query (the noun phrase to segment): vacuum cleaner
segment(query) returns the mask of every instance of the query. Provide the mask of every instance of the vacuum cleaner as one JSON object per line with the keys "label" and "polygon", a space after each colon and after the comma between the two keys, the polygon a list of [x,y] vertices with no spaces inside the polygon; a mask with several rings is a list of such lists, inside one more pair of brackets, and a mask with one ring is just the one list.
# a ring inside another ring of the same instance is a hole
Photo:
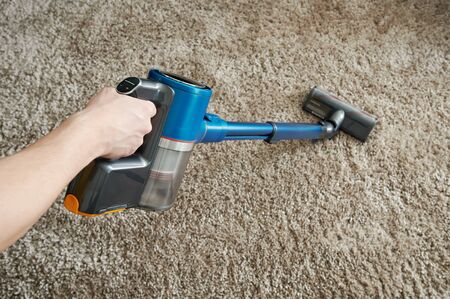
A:
{"label": "vacuum cleaner", "polygon": [[283,140],[304,139],[330,139],[340,130],[364,142],[375,125],[376,121],[374,117],[340,100],[320,87],[314,87],[307,96],[302,108],[321,119],[316,124],[271,122],[260,123],[240,122],[230,122],[206,112],[213,90],[205,84],[171,73],[151,68],[147,79],[134,77],[125,78],[116,88],[118,93],[154,102],[158,113],[151,119],[153,130],[144,137],[144,143],[135,153],[130,156],[115,160],[97,158],[82,170],[69,184],[64,202],[66,208],[77,215],[94,216],[121,211],[131,208],[137,208],[155,211],[163,211],[169,209],[173,204],[191,153],[196,143],[205,143],[237,140],[262,140],[270,144]]}

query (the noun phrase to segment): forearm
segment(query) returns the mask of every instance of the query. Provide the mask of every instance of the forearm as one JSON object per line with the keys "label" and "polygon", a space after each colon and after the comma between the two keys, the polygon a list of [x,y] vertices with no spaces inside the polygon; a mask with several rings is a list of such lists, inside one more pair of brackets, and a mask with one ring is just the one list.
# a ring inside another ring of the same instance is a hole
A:
{"label": "forearm", "polygon": [[0,250],[4,249],[22,236],[39,218],[51,205],[61,191],[79,171],[95,158],[100,156],[113,159],[131,155],[143,142],[143,136],[151,131],[151,119],[156,113],[155,105],[148,101],[137,100],[131,97],[119,94],[112,88],[104,88],[93,97],[85,109],[69,118],[58,128],[34,144],[17,154],[0,160]]}
{"label": "forearm", "polygon": [[28,230],[51,205],[61,191],[77,173],[100,153],[100,146],[96,141],[95,131],[83,125],[83,115],[77,114],[64,122],[62,125],[34,144],[17,154],[0,160],[0,210],[2,214],[0,218],[0,250],[9,246]]}

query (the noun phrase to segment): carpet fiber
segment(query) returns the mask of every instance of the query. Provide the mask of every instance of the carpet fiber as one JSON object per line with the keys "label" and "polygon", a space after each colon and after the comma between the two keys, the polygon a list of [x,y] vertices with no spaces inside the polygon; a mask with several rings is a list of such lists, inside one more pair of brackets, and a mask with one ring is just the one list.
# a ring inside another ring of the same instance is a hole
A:
{"label": "carpet fiber", "polygon": [[311,86],[320,85],[378,118],[378,124],[365,144],[343,133],[325,142],[291,141],[271,145],[252,141],[197,145],[191,159],[175,206],[169,211],[159,214],[137,210],[90,219],[75,216],[64,209],[61,196],[40,221],[19,241],[0,256],[0,297],[46,298],[227,297],[450,297],[449,200],[450,82],[449,78],[450,10],[448,0],[374,1],[357,0],[345,1],[95,1],[5,1],[0,12],[1,85],[0,94],[0,156],[10,155],[44,135],[70,114],[82,108],[90,96],[104,85],[113,86],[127,75],[144,76],[151,66],[168,70],[208,83],[215,91],[209,111],[230,120],[253,121],[318,121],[300,109],[300,103]]}

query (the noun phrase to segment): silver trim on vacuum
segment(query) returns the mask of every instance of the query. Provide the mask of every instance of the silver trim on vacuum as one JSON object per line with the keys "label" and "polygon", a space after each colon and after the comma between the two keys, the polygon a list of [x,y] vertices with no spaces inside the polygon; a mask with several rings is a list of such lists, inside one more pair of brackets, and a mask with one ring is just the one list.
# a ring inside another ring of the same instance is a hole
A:
{"label": "silver trim on vacuum", "polygon": [[159,142],[159,147],[166,149],[172,150],[176,151],[187,152],[192,150],[194,146],[194,142],[190,142],[174,141],[169,139],[163,138],[161,138]]}

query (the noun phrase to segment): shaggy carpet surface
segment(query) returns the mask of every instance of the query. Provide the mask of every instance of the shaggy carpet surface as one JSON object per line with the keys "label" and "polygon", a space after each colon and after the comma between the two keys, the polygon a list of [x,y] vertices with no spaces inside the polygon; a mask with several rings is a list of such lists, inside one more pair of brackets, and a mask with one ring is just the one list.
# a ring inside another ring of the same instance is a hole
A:
{"label": "shaggy carpet surface", "polygon": [[270,298],[299,297],[450,297],[449,198],[450,82],[449,69],[450,53],[450,9],[448,0],[372,1],[359,0],[343,1],[99,1],[2,0],[0,15],[0,70],[2,86],[0,90],[0,156],[11,155],[46,134],[72,113],[81,109],[96,91],[106,85],[113,86],[126,75],[145,76],[150,66],[168,70],[208,83],[215,91],[209,111],[230,120],[316,122],[316,118],[301,110],[300,104],[311,86],[319,85],[377,117],[378,124],[365,144],[342,133],[327,142],[287,141],[272,145],[249,141],[196,145],[175,205],[171,210],[160,214],[136,210],[89,219],[74,215],[63,209],[62,194],[40,221],[18,242],[0,255],[0,298],[38,298],[243,297]]}

